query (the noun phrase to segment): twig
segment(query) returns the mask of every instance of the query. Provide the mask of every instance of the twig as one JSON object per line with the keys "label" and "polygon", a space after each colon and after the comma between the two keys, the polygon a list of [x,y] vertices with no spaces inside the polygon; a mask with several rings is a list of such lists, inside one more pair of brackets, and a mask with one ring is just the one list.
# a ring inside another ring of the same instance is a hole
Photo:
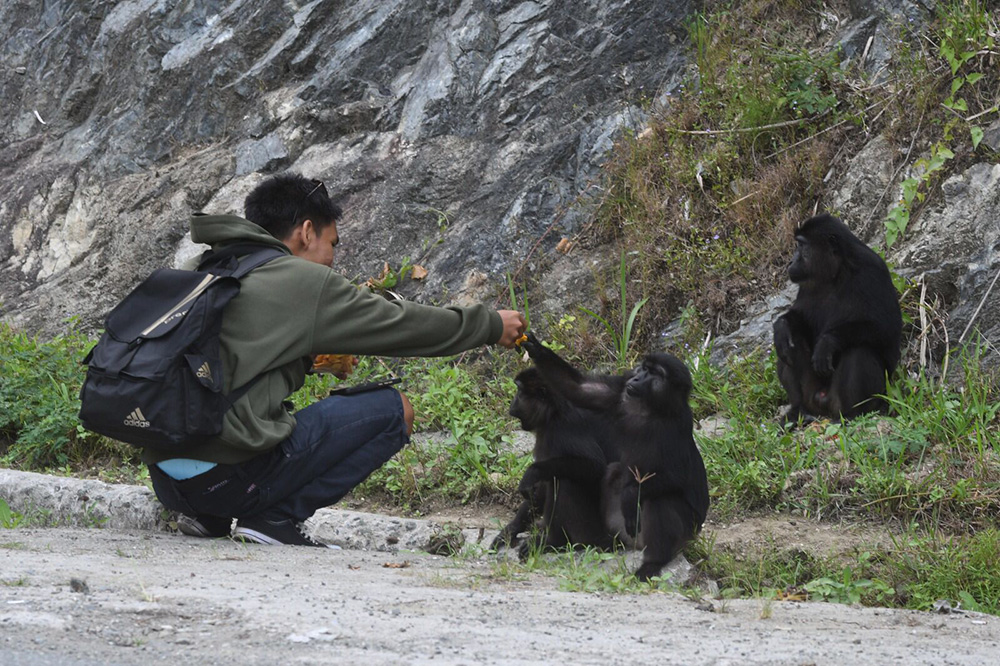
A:
{"label": "twig", "polygon": [[875,35],[874,34],[869,37],[865,46],[860,60],[858,64],[862,68],[869,53],[870,48],[873,43]]}
{"label": "twig", "polygon": [[747,194],[732,202],[726,204],[727,207],[731,207],[753,196],[759,195],[763,190],[757,190]]}
{"label": "twig", "polygon": [[794,120],[785,121],[778,123],[748,128],[736,128],[720,130],[685,130],[668,128],[664,131],[689,135],[719,135],[737,133],[757,132],[767,130],[799,125],[820,119],[829,113],[829,109],[815,117],[806,117]]}
{"label": "twig", "polygon": [[958,344],[961,345],[964,340],[966,335],[972,326],[980,312],[986,300],[1000,277],[1000,269],[998,269],[997,273],[986,292],[979,303],[970,320],[964,330],[959,339]]}
{"label": "twig", "polygon": [[909,148],[902,162],[890,179],[886,187],[883,191],[868,217],[861,227],[862,233],[866,232],[868,227],[885,196],[894,185],[899,174],[908,162],[921,128],[925,110],[921,114],[916,130],[913,135]]}
{"label": "twig", "polygon": [[848,119],[845,119],[820,131],[768,155],[764,157],[761,161],[765,161],[771,158],[779,155],[802,144],[812,140],[824,133],[834,129],[848,122]]}
{"label": "twig", "polygon": [[[812,140],[824,133],[832,130],[850,121],[851,119],[847,118],[843,120],[819,131],[812,135],[796,142],[764,157],[761,161],[766,161],[802,144]],[[870,105],[864,109],[865,113],[882,103],[883,107],[872,121],[873,124],[888,107],[890,103],[899,93],[884,102],[877,102]]]}
{"label": "twig", "polygon": [[921,326],[920,343],[920,368],[926,368],[927,364],[927,360],[926,355],[927,351],[928,327],[925,305],[927,286],[925,279],[925,274],[921,274],[921,292],[918,306]]}
{"label": "twig", "polygon": [[1000,105],[994,105],[994,106],[972,116],[968,117],[964,119],[966,122],[970,122],[984,115],[1000,110]]}
{"label": "twig", "polygon": [[941,385],[945,382],[949,365],[950,357],[950,341],[947,326],[942,323],[942,326],[945,339],[945,347],[946,351],[942,368],[941,379]]}

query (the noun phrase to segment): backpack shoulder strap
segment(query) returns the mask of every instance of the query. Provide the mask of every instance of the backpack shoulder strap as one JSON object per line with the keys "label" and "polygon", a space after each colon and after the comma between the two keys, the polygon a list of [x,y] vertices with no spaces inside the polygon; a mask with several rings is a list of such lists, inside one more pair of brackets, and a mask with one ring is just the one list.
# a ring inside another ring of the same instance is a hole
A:
{"label": "backpack shoulder strap", "polygon": [[213,269],[216,274],[228,275],[239,279],[254,269],[271,260],[286,255],[287,253],[275,247],[253,243],[237,243],[217,252],[209,250],[203,254],[196,269],[202,271]]}
{"label": "backpack shoulder strap", "polygon": [[231,275],[237,279],[241,278],[254,269],[278,257],[286,256],[288,254],[279,249],[271,247],[265,247],[256,250],[251,254],[239,261],[239,265]]}

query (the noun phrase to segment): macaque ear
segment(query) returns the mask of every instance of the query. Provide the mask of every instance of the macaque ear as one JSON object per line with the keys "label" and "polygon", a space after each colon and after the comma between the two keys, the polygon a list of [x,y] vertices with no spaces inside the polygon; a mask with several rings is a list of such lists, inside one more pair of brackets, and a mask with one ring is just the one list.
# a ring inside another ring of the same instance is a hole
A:
{"label": "macaque ear", "polygon": [[837,236],[833,234],[828,234],[827,239],[828,245],[831,251],[840,254],[841,251],[840,240]]}

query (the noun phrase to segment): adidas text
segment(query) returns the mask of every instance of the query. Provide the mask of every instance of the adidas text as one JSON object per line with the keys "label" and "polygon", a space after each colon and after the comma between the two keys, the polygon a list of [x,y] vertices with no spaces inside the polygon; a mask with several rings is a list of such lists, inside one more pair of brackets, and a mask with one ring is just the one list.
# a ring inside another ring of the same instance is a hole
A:
{"label": "adidas text", "polygon": [[124,425],[132,427],[146,428],[150,427],[151,423],[147,421],[138,407],[123,420]]}

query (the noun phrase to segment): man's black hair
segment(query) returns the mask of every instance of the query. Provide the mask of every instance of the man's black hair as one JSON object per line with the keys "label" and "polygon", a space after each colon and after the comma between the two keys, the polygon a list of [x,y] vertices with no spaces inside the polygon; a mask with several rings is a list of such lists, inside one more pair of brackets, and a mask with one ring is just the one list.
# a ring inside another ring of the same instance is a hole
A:
{"label": "man's black hair", "polygon": [[311,219],[318,232],[339,219],[342,213],[340,207],[332,201],[321,181],[311,180],[293,172],[274,176],[265,180],[252,190],[244,201],[244,216],[250,221],[262,227],[278,240],[284,240],[296,226],[307,219]]}

